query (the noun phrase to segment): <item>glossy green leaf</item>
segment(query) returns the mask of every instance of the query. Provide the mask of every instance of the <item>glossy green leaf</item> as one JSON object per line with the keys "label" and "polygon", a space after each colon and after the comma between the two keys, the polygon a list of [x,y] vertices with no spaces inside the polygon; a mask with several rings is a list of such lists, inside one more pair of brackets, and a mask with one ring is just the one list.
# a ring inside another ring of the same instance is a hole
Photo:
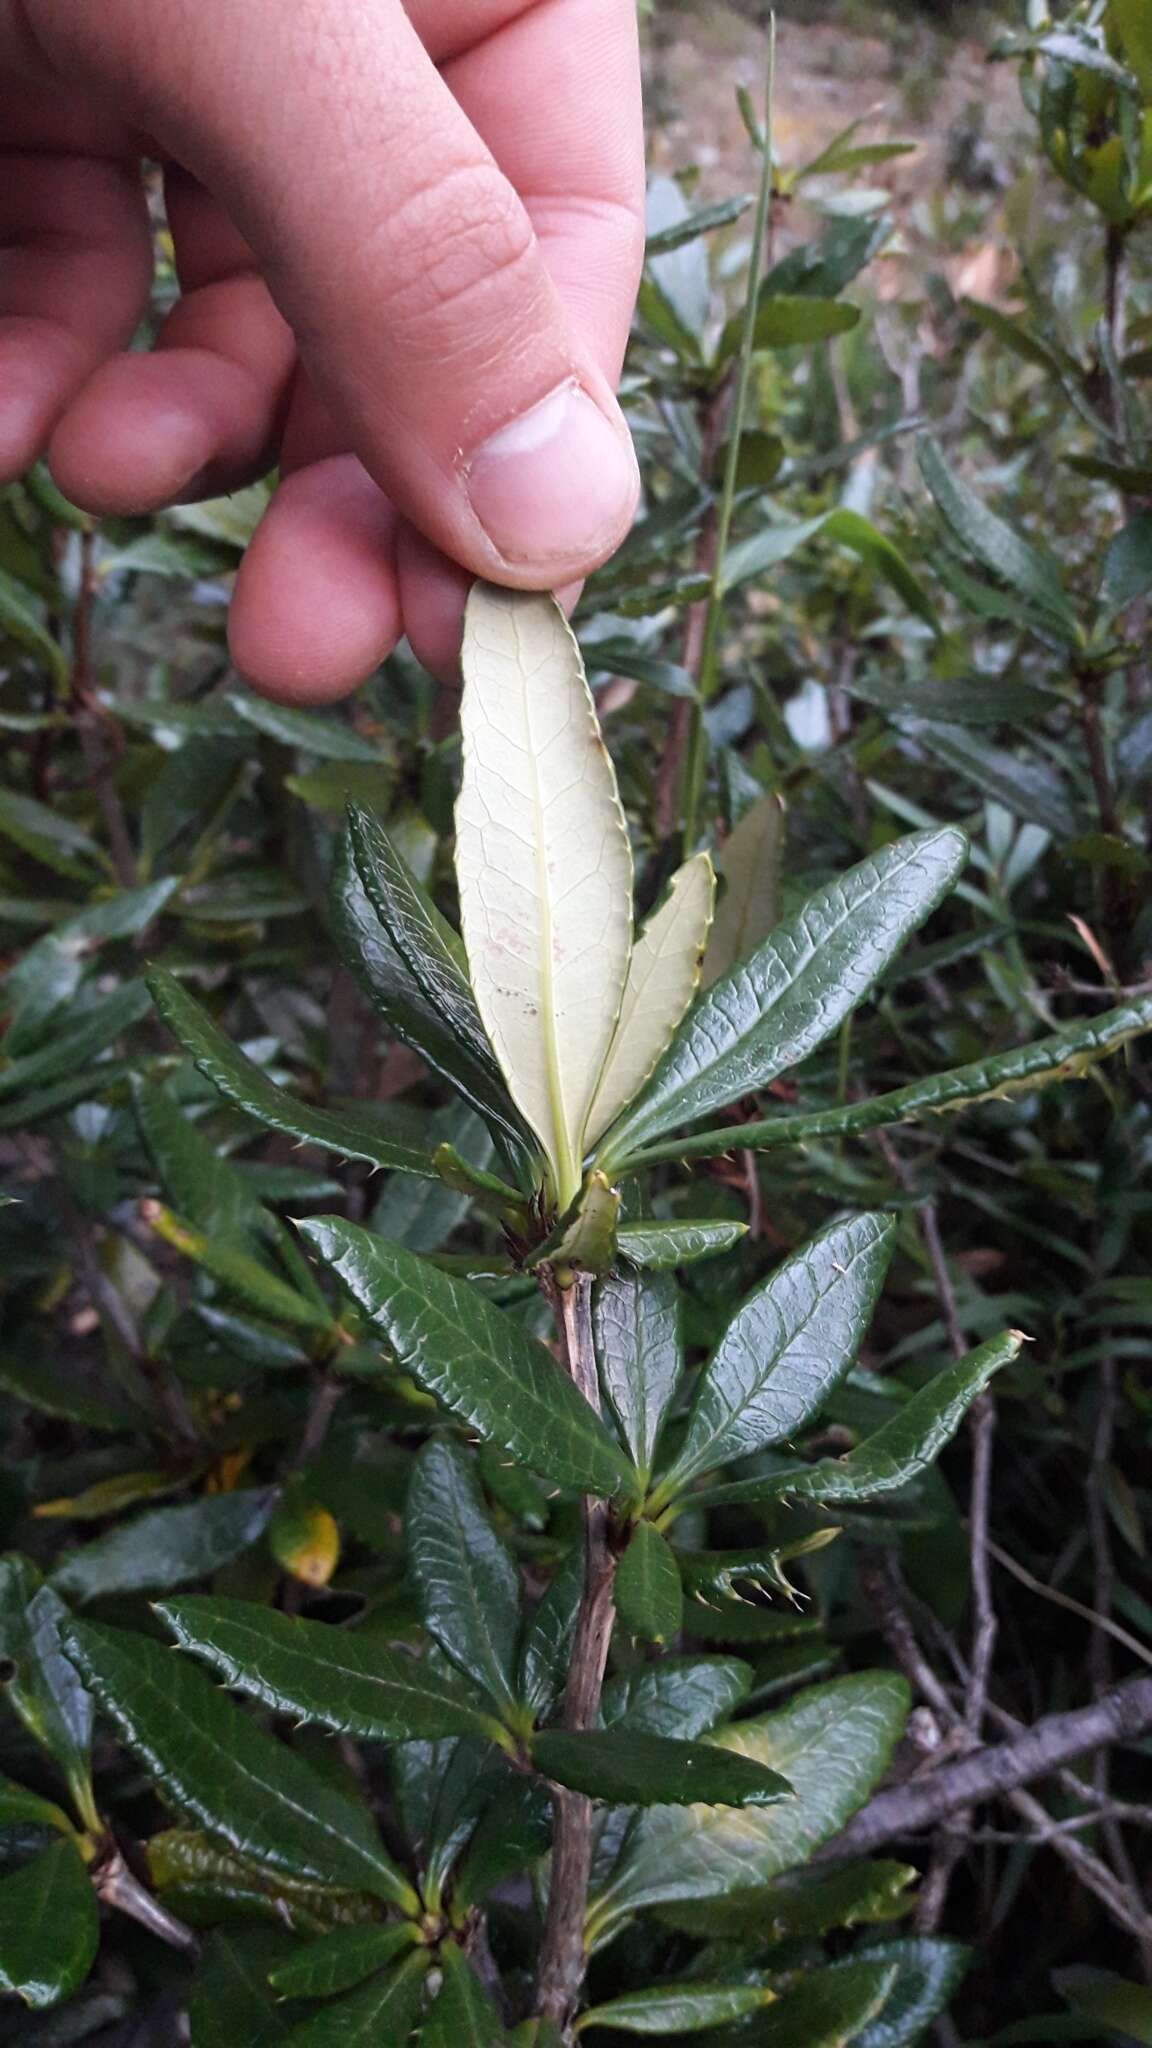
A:
{"label": "glossy green leaf", "polygon": [[388,1964],[415,1940],[415,1931],[410,1923],[340,1927],[301,1948],[269,1972],[269,1982],[280,1998],[326,1998],[349,1989]]}
{"label": "glossy green leaf", "polygon": [[782,1263],[750,1297],[729,1324],[697,1384],[681,1449],[658,1489],[663,1500],[688,1486],[700,1473],[791,1437],[811,1419],[852,1365],[870,1321],[895,1240],[892,1218],[866,1213],[832,1225]]}
{"label": "glossy green leaf", "polygon": [[501,2048],[507,2038],[494,2005],[458,1946],[446,1943],[439,1952],[443,1975],[440,1989],[421,2034],[421,2048]]}
{"label": "glossy green leaf", "polygon": [[1098,598],[1104,616],[1111,619],[1146,594],[1152,586],[1152,512],[1143,510],[1135,513],[1113,538],[1105,558]]}
{"label": "glossy green leaf", "polygon": [[637,1277],[613,1276],[599,1281],[593,1296],[594,1338],[601,1386],[637,1468],[646,1479],[650,1473],[661,1423],[678,1385],[683,1366],[678,1292],[672,1280],[664,1274]]}
{"label": "glossy green leaf", "polygon": [[611,1805],[692,1806],[698,1803],[727,1808],[763,1808],[788,1798],[793,1788],[786,1777],[759,1762],[749,1751],[738,1755],[711,1743],[698,1743],[633,1731],[624,1724],[605,1729],[576,1732],[544,1730],[532,1737],[532,1762],[551,1780]]}
{"label": "glossy green leaf", "polygon": [[456,867],[470,979],[489,1039],[513,1097],[551,1162],[558,1207],[566,1210],[580,1186],[584,1133],[624,995],[631,945],[632,862],[626,825],[575,639],[554,598],[476,583],[468,598],[462,657],[465,681],[461,707],[464,765],[457,815]]}
{"label": "glossy green leaf", "polygon": [[528,1270],[534,1270],[547,1263],[559,1269],[570,1266],[593,1275],[607,1275],[617,1260],[617,1226],[621,1205],[621,1193],[602,1171],[594,1170],[589,1174],[573,1205],[544,1244],[539,1246],[527,1263]]}
{"label": "glossy green leaf", "polygon": [[271,1322],[283,1322],[297,1328],[328,1334],[333,1328],[334,1314],[325,1302],[288,1284],[259,1259],[245,1250],[242,1243],[228,1242],[216,1233],[194,1228],[157,1202],[147,1213],[148,1224],[168,1244],[208,1272],[224,1292]]}
{"label": "glossy green leaf", "polygon": [[881,1941],[870,1941],[865,1948],[856,1950],[852,1961],[896,1968],[895,1980],[883,2004],[858,2035],[857,2048],[912,2048],[923,2040],[933,2020],[946,2010],[971,1964],[972,1952],[957,1942],[930,1938],[897,1937]]}
{"label": "glossy green leaf", "polygon": [[58,685],[66,684],[69,672],[67,658],[62,648],[43,622],[38,601],[7,569],[0,568],[0,632],[16,642],[38,658],[48,676]]}
{"label": "glossy green leaf", "polygon": [[683,1595],[679,1569],[672,1547],[650,1521],[638,1522],[616,1572],[615,1599],[619,1620],[628,1632],[661,1645],[677,1635],[682,1621]]}
{"label": "glossy green leaf", "polygon": [[1111,2033],[1116,2033],[1133,2041],[1152,2045],[1152,1992],[1145,1986],[1128,1981],[1113,1972],[1084,1967],[1059,1971],[1056,1986],[1072,2011]]}
{"label": "glossy green leaf", "polygon": [[[295,2026],[284,2039],[283,2048],[387,2048],[388,2043],[404,2048],[419,2018],[424,2002],[429,1953],[422,1949],[400,1963],[398,1967],[323,2008],[312,2017]],[[420,2038],[426,2044],[428,2037],[425,2027]]]}
{"label": "glossy green leaf", "polygon": [[183,1114],[171,1091],[158,1081],[140,1081],[133,1090],[137,1119],[165,1195],[179,1213],[197,1228],[234,1243],[240,1249],[251,1250],[253,1241],[267,1233],[268,1215],[238,1168],[215,1148],[201,1127]]}
{"label": "glossy green leaf", "polygon": [[519,1667],[519,1695],[536,1721],[550,1718],[559,1705],[566,1683],[570,1650],[583,1591],[584,1565],[582,1544],[577,1544],[565,1554],[525,1628]]}
{"label": "glossy green leaf", "polygon": [[67,1836],[75,1834],[75,1824],[60,1807],[13,1780],[0,1776],[0,1828],[22,1828],[27,1827],[51,1829]]}
{"label": "glossy green leaf", "polygon": [[189,1991],[187,2012],[190,2048],[272,2048],[281,2036],[283,2022],[268,1984],[269,1966],[281,1956],[292,1940],[283,1926],[216,1929],[208,1937]]}
{"label": "glossy green leaf", "polygon": [[871,1861],[841,1867],[801,1869],[764,1886],[734,1889],[724,1895],[665,1908],[660,1916],[697,1937],[737,1938],[750,1936],[767,1943],[817,1936],[833,1929],[887,1921],[910,1912],[916,1900],[912,1888],[920,1875],[914,1867],[892,1861]]}
{"label": "glossy green leaf", "polygon": [[480,1435],[555,1483],[610,1495],[630,1485],[628,1464],[594,1411],[542,1345],[468,1283],[455,1280],[399,1247],[337,1217],[312,1219],[300,1226],[302,1233],[340,1277],[358,1303],[386,1339],[402,1367]]}
{"label": "glossy green leaf", "polygon": [[188,1504],[159,1508],[113,1527],[92,1542],[68,1553],[54,1575],[54,1585],[71,1599],[82,1601],[102,1595],[164,1590],[208,1576],[255,1543],[264,1532],[275,1501],[274,1490],[262,1488],[204,1497]]}
{"label": "glossy green leaf", "polygon": [[709,938],[701,979],[706,989],[756,949],[769,935],[779,916],[780,871],[784,846],[785,812],[779,796],[769,795],[752,804],[725,839],[716,862],[723,884]]}
{"label": "glossy green leaf", "polygon": [[674,1035],[696,990],[712,917],[716,881],[708,854],[696,854],[673,875],[667,897],[645,923],[633,944],[618,1021],[588,1117],[584,1143],[591,1146],[636,1096]]}
{"label": "glossy green leaf", "polygon": [[621,1257],[634,1267],[658,1273],[724,1253],[732,1248],[747,1234],[748,1224],[735,1219],[708,1219],[700,1218],[667,1223],[654,1219],[640,1219],[617,1226],[617,1247]]}
{"label": "glossy green leaf", "polygon": [[294,750],[306,752],[323,760],[371,764],[378,769],[385,765],[378,745],[358,732],[346,721],[274,702],[248,691],[236,691],[226,695],[223,701],[244,724]]}
{"label": "glossy green leaf", "polygon": [[1022,751],[996,747],[966,726],[904,717],[899,724],[905,735],[992,800],[1059,839],[1066,839],[1078,829],[1082,815],[1069,784],[1049,761]]}
{"label": "glossy green leaf", "polygon": [[331,1788],[291,1750],[268,1735],[188,1661],[145,1636],[80,1621],[69,1631],[68,1648],[102,1706],[166,1798],[244,1856],[314,1882],[369,1892],[407,1909],[414,1903],[411,1888],[381,1847],[366,1810]]}
{"label": "glossy green leaf", "polygon": [[250,1601],[195,1595],[159,1605],[158,1610],[182,1646],[213,1666],[228,1687],[243,1691],[274,1711],[331,1728],[335,1732],[381,1741],[430,1740],[465,1734],[491,1736],[494,1727],[482,1701],[433,1661],[386,1648],[353,1630],[281,1614]]}
{"label": "glossy green leaf", "polygon": [[680,1986],[652,1987],[619,1997],[583,2013],[576,2026],[577,2035],[595,2028],[609,2028],[628,2033],[669,2038],[743,2019],[769,2003],[775,1994],[760,1985],[722,1985],[691,1982]]}
{"label": "glossy green leaf", "polygon": [[63,1840],[48,1847],[12,1875],[0,1879],[0,1991],[15,1994],[33,2011],[50,2007],[71,1996],[85,1980],[95,1957],[100,1932],[95,1894],[75,1844]]}
{"label": "glossy green leaf", "polygon": [[861,317],[859,308],[845,302],[806,295],[793,297],[774,293],[762,296],[757,310],[753,344],[759,349],[775,349],[823,341],[847,332],[858,325]]}
{"label": "glossy green leaf", "polygon": [[637,1103],[614,1128],[606,1152],[616,1166],[669,1129],[694,1122],[731,1101],[762,1088],[815,1050],[862,1001],[908,936],[921,924],[958,878],[967,858],[967,841],[958,830],[948,828],[914,834],[887,847],[814,895],[745,961],[719,980],[698,1000]]}
{"label": "glossy green leaf", "polygon": [[1040,613],[1049,625],[1069,639],[1076,639],[1076,624],[1056,566],[1049,556],[1035,548],[989,508],[956,474],[935,442],[926,437],[918,444],[921,473],[942,517],[961,548]]}
{"label": "glossy green leaf", "polygon": [[665,1657],[609,1677],[602,1696],[602,1714],[605,1726],[623,1725],[630,1731],[693,1740],[707,1734],[730,1715],[746,1696],[752,1680],[752,1667],[735,1658]]}
{"label": "glossy green leaf", "polygon": [[132,981],[93,1002],[73,1025],[49,1036],[33,1050],[0,1065],[0,1100],[15,1096],[91,1066],[94,1061],[148,1012],[148,992],[142,982]]}
{"label": "glossy green leaf", "polygon": [[774,1473],[758,1484],[764,1489],[753,1496],[748,1489],[757,1486],[756,1480],[708,1490],[707,1498],[712,1505],[754,1498],[780,1497],[836,1504],[874,1499],[909,1485],[931,1464],[954,1435],[969,1408],[997,1371],[1017,1357],[1025,1338],[1018,1332],[1006,1332],[975,1349],[916,1391],[889,1421],[842,1458],[827,1458]]}
{"label": "glossy green leaf", "polygon": [[520,1620],[518,1571],[509,1549],[489,1518],[468,1452],[449,1437],[434,1437],[426,1444],[414,1466],[409,1490],[406,1520],[410,1570],[418,1590],[426,1629],[454,1664],[504,1713],[516,1703],[515,1662]]}
{"label": "glossy green leaf", "polygon": [[92,1726],[92,1702],[60,1644],[60,1628],[69,1618],[63,1603],[51,1588],[43,1584],[39,1570],[24,1556],[9,1554],[0,1559],[0,1659],[7,1670],[0,1689],[37,1743],[49,1754],[65,1778],[81,1820],[88,1826],[95,1822],[89,1767]]}
{"label": "glossy green leaf", "polygon": [[812,1970],[795,1987],[783,1991],[761,2019],[745,2029],[749,2048],[852,2048],[863,2041],[865,2029],[883,2010],[896,1981],[897,1971],[894,1964],[879,1962],[860,1962],[853,1959]]}
{"label": "glossy green leaf", "polygon": [[1152,996],[1144,996],[1092,1017],[1085,1017],[1046,1037],[916,1081],[880,1096],[806,1114],[784,1115],[745,1125],[730,1126],[645,1149],[636,1157],[646,1163],[666,1158],[708,1157],[743,1147],[766,1149],[863,1132],[1015,1095],[1083,1076],[1093,1065],[1152,1027]]}
{"label": "glossy green leaf", "polygon": [[785,1776],[793,1795],[763,1812],[698,1807],[653,1810],[638,1819],[617,1871],[593,1907],[592,1927],[598,1934],[641,1907],[676,1900],[713,1897],[766,1882],[809,1858],[814,1848],[837,1832],[865,1800],[888,1766],[909,1709],[905,1681],[891,1673],[862,1673],[803,1691],[778,1713],[742,1722],[717,1734],[715,1742]]}
{"label": "glossy green leaf", "polygon": [[154,969],[147,981],[160,1016],[201,1073],[231,1102],[268,1127],[351,1158],[363,1159],[375,1165],[432,1177],[434,1172],[430,1159],[415,1149],[374,1135],[370,1120],[307,1105],[276,1085],[218,1029],[206,1013],[166,969]]}

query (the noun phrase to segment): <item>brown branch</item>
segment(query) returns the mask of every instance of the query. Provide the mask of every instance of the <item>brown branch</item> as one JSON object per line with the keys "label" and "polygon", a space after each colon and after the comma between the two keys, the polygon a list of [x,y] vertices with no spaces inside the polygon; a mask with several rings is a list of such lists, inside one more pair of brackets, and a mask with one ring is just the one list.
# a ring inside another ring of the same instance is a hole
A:
{"label": "brown branch", "polygon": [[1050,1775],[1070,1760],[1102,1746],[1132,1741],[1152,1728],[1152,1679],[1141,1676],[1127,1681],[1092,1705],[1043,1718],[1006,1743],[986,1747],[926,1775],[878,1793],[832,1841],[816,1852],[816,1861],[839,1861],[871,1853],[881,1845],[920,1832],[959,1812],[1012,1792],[1034,1780]]}
{"label": "brown branch", "polygon": [[[585,1968],[584,1932],[592,1848],[592,1806],[587,1797],[556,1786],[552,1789],[554,1829],[548,1904],[537,1983],[536,2015],[554,2024],[568,2042]],[[584,1587],[574,1635],[562,1716],[565,1729],[580,1730],[595,1726],[614,1619],[615,1557],[610,1543],[609,1512],[606,1502],[587,1496],[583,1504],[585,1566]],[[564,1364],[575,1384],[598,1411],[599,1394],[591,1324],[591,1277],[578,1273],[568,1287],[559,1287],[550,1274],[544,1286],[556,1313]]]}

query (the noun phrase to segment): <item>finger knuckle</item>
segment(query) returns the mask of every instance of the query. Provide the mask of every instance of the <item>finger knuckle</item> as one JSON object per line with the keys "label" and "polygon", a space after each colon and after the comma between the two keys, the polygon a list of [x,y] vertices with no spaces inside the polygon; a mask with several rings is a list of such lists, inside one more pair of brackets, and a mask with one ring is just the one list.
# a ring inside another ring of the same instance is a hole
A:
{"label": "finger knuckle", "polygon": [[504,300],[510,274],[531,262],[536,246],[529,218],[513,191],[494,166],[477,165],[454,169],[424,183],[392,214],[387,227],[390,255],[389,317],[394,331],[466,312],[470,318],[483,318],[483,300]]}

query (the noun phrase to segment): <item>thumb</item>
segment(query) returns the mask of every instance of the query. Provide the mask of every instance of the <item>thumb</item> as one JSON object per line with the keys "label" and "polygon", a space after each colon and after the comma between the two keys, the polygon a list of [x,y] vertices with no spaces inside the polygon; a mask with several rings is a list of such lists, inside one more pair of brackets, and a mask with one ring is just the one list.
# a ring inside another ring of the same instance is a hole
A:
{"label": "thumb", "polygon": [[103,0],[100,9],[73,9],[63,0],[27,0],[34,24],[47,24],[46,42],[128,97],[127,111],[215,191],[257,254],[274,297],[293,328],[310,378],[357,454],[400,510],[448,554],[476,573],[514,584],[556,584],[582,576],[610,553],[629,525],[639,487],[630,438],[607,381],[570,326],[544,264],[527,211],[430,59],[398,0],[316,0],[286,9],[282,0],[197,0],[197,5],[155,4],[142,16],[136,0]]}

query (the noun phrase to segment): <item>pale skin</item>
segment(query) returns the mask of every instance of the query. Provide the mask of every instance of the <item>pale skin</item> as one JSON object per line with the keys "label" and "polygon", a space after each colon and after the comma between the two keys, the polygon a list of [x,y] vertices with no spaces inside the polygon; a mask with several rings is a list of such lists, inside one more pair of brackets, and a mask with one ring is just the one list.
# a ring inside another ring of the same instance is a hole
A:
{"label": "pale skin", "polygon": [[[454,671],[464,593],[471,575],[528,588],[571,586],[609,555],[629,527],[638,487],[630,440],[614,396],[642,257],[643,160],[634,0],[0,0],[0,483],[45,455],[62,491],[95,515],[135,514],[233,489],[278,464],[281,479],[239,571],[229,622],[233,660],[257,689],[288,702],[317,703],[343,696],[377,666],[403,632],[433,673]],[[147,303],[153,257],[140,167],[160,159],[182,293],[150,354],[126,350]]]}

